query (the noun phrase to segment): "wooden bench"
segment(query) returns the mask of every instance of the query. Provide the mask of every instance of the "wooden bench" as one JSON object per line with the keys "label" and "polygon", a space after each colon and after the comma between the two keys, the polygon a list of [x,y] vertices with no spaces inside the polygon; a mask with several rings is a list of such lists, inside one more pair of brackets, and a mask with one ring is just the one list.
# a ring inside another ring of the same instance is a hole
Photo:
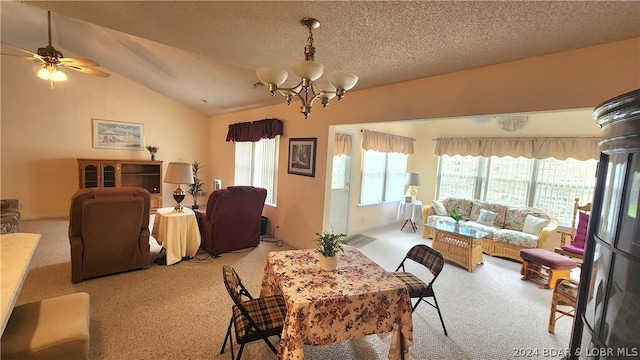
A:
{"label": "wooden bench", "polygon": [[89,337],[90,309],[89,294],[80,292],[16,306],[13,311],[1,339],[1,356],[2,360],[17,359],[75,359],[89,359]]}

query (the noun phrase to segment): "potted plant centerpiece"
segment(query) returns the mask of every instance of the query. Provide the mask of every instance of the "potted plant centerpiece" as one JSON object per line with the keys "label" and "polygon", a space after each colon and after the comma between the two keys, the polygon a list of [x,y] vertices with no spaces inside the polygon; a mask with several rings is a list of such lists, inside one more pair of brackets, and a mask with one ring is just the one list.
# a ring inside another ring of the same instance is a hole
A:
{"label": "potted plant centerpiece", "polygon": [[194,161],[192,164],[192,168],[194,183],[189,185],[188,193],[193,197],[193,204],[192,209],[198,209],[197,200],[198,195],[202,189],[203,184],[198,177],[198,173],[202,167],[199,161]]}
{"label": "potted plant centerpiece", "polygon": [[452,209],[449,214],[449,216],[455,220],[457,224],[462,219],[462,215],[458,213],[457,209]]}
{"label": "potted plant centerpiece", "polygon": [[315,240],[318,246],[318,250],[320,253],[319,265],[322,271],[334,271],[337,266],[337,252],[343,251],[344,240],[345,234],[337,234],[325,232],[321,233],[316,233],[317,238]]}

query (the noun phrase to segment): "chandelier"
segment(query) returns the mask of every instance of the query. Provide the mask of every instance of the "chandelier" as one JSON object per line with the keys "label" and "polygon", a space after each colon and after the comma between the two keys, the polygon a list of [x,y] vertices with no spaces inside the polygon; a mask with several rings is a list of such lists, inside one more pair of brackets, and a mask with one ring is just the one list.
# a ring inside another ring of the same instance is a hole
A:
{"label": "chandelier", "polygon": [[287,71],[263,67],[256,70],[257,75],[260,81],[268,86],[269,91],[273,97],[277,91],[285,97],[287,104],[291,104],[292,99],[296,96],[301,100],[301,112],[307,119],[312,110],[312,103],[319,98],[324,108],[329,104],[329,100],[337,96],[340,101],[346,92],[355,86],[358,80],[357,76],[353,74],[341,72],[335,72],[327,75],[329,86],[323,89],[315,82],[323,75],[324,67],[322,64],[315,62],[315,53],[316,49],[313,45],[313,37],[312,30],[316,29],[320,26],[320,22],[316,19],[312,18],[303,18],[300,22],[309,32],[306,45],[304,49],[305,60],[298,60],[291,63],[291,67],[296,75],[301,79],[295,86],[289,87],[280,87],[287,79],[288,75]]}

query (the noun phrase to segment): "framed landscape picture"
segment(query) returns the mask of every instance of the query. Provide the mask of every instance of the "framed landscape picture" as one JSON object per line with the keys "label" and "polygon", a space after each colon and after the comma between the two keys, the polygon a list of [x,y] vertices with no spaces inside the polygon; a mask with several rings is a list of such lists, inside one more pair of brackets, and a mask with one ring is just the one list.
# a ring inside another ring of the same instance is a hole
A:
{"label": "framed landscape picture", "polygon": [[289,143],[288,173],[298,175],[313,177],[315,177],[316,146],[317,138],[290,138]]}
{"label": "framed landscape picture", "polygon": [[92,119],[93,123],[93,148],[115,149],[144,150],[144,125],[142,124],[96,119]]}

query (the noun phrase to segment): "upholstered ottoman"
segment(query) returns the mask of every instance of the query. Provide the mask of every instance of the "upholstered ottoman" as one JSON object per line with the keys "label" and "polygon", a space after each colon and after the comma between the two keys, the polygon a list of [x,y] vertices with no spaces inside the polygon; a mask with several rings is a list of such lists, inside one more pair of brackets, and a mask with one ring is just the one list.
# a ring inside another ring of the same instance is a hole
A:
{"label": "upholstered ottoman", "polygon": [[2,360],[15,359],[63,359],[68,360],[89,359],[89,335],[90,313],[89,294],[80,292],[16,306],[13,311],[1,339],[1,356]]}
{"label": "upholstered ottoman", "polygon": [[562,277],[569,277],[571,269],[575,268],[577,264],[574,260],[550,251],[538,248],[524,249],[520,250],[520,256],[523,260],[521,271],[522,280],[529,280],[539,284],[541,289],[549,289],[555,286],[556,281]]}

